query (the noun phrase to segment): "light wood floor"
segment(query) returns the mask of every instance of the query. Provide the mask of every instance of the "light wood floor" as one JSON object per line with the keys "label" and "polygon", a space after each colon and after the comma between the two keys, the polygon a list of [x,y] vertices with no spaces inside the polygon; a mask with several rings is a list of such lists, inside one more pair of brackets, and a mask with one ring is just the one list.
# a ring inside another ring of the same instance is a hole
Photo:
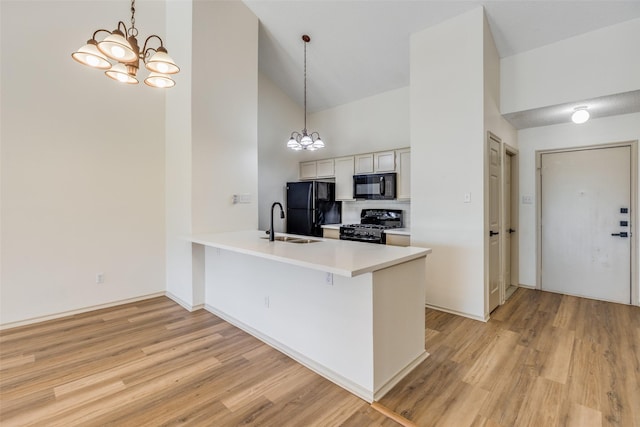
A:
{"label": "light wood floor", "polygon": [[[220,426],[399,426],[369,405],[245,333],[203,310],[191,314],[165,297],[154,299],[0,332],[0,423],[3,427],[21,425],[54,426],[140,426],[175,425]],[[427,309],[427,349],[432,355],[383,398],[380,403],[420,426],[640,426],[640,308],[521,289],[485,323]]]}

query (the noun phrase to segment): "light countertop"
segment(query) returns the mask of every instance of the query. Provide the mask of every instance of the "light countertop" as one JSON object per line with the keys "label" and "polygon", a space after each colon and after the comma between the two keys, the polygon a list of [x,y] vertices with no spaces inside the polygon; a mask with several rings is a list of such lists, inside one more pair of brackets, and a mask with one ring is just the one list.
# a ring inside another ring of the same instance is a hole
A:
{"label": "light countertop", "polygon": [[[259,257],[290,264],[350,277],[379,270],[425,256],[432,252],[430,248],[392,246],[371,244],[365,245],[359,242],[304,236],[296,236],[301,238],[317,240],[319,242],[303,244],[279,241],[269,242],[267,236],[264,231],[252,230],[244,231],[201,234],[191,236],[187,239],[195,243]],[[292,235],[277,233],[276,236],[290,236]]]}

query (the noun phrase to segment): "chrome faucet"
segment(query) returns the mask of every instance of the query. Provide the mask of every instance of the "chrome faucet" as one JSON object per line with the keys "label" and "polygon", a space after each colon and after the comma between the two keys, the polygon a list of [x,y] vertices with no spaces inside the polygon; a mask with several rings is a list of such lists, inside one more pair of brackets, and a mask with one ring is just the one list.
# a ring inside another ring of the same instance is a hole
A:
{"label": "chrome faucet", "polygon": [[273,216],[275,205],[279,206],[280,210],[280,218],[284,219],[285,217],[284,211],[281,203],[279,202],[274,202],[271,207],[270,224],[269,237],[269,241],[272,242],[275,240],[275,236],[273,219],[274,215]]}

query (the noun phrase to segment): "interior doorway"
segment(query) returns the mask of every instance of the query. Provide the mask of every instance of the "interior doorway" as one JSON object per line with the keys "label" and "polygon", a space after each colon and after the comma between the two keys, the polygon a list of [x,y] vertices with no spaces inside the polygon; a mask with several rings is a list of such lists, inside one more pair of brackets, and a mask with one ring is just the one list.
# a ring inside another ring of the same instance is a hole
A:
{"label": "interior doorway", "polygon": [[539,153],[539,230],[540,252],[538,273],[540,288],[548,291],[628,304],[632,303],[632,220],[635,214],[632,176],[634,176],[633,145],[604,146]]}
{"label": "interior doorway", "polygon": [[504,253],[503,264],[503,279],[504,296],[503,301],[506,301],[515,291],[519,284],[519,212],[518,208],[519,194],[519,164],[518,151],[504,143],[503,160],[503,212],[503,242]]}

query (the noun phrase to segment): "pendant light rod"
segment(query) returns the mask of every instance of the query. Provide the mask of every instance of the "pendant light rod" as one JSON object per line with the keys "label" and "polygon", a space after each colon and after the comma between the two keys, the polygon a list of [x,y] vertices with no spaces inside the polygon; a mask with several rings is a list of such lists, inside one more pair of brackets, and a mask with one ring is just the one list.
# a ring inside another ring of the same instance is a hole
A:
{"label": "pendant light rod", "polygon": [[301,133],[293,131],[287,144],[288,149],[289,148],[296,151],[305,150],[314,151],[326,147],[318,132],[313,132],[308,135],[307,126],[307,45],[311,40],[310,36],[305,34],[301,37],[304,43],[304,96],[303,100],[304,112],[304,127]]}

